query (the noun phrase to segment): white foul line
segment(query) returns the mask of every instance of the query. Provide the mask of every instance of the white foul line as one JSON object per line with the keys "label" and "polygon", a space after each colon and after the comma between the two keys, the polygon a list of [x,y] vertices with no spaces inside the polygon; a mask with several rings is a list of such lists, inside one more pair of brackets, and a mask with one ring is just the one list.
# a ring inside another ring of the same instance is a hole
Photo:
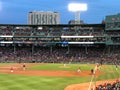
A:
{"label": "white foul line", "polygon": [[95,66],[92,77],[90,83],[88,90],[90,90],[92,82],[94,78],[95,73],[97,66]]}

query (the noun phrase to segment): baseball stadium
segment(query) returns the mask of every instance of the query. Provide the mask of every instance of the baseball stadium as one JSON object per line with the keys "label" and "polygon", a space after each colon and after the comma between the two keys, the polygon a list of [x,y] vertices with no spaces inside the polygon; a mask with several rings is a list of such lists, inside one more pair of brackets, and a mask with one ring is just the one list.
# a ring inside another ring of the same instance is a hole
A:
{"label": "baseball stadium", "polygon": [[119,67],[120,60],[120,21],[114,21],[113,23],[112,17],[106,17],[105,22],[100,24],[69,24],[47,25],[35,25],[13,24],[0,24],[0,90],[120,90],[120,65]]}

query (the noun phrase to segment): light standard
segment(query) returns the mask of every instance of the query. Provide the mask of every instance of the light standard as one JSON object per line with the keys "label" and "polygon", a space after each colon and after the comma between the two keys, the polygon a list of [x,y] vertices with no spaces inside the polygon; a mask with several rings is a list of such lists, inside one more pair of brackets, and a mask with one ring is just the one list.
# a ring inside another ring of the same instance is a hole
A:
{"label": "light standard", "polygon": [[80,12],[82,11],[86,11],[87,9],[87,4],[81,3],[71,3],[69,4],[68,5],[68,10],[74,12],[75,12],[75,24],[80,24]]}

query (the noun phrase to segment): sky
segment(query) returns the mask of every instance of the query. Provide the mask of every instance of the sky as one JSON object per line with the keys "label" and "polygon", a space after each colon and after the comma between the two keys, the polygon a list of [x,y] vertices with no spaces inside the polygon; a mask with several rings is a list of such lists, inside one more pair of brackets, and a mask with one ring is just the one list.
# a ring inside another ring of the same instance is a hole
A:
{"label": "sky", "polygon": [[74,20],[75,18],[75,13],[68,10],[68,4],[71,3],[86,3],[88,7],[88,10],[80,13],[80,19],[84,21],[85,23],[94,24],[101,23],[103,19],[104,20],[106,15],[112,15],[120,13],[120,0],[0,0],[0,24],[27,24],[27,20],[28,12],[35,11],[50,11],[59,12],[60,14],[60,24],[68,24],[69,19],[70,20]]}

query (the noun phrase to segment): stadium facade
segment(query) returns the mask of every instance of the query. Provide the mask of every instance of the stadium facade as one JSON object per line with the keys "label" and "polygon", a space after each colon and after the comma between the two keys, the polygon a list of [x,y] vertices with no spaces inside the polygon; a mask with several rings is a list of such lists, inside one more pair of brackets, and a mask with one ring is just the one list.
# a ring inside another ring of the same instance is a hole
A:
{"label": "stadium facade", "polygon": [[34,12],[29,12],[28,15],[28,24],[37,25],[41,25],[54,24],[59,24],[60,22],[60,16],[58,12],[54,12],[48,11],[45,12],[41,11],[32,11]]}
{"label": "stadium facade", "polygon": [[106,21],[105,19],[106,23],[106,30],[119,30],[120,28],[120,13],[115,15],[110,15],[106,16]]}
{"label": "stadium facade", "polygon": [[106,18],[105,24],[59,24],[49,25],[45,24],[41,25],[30,25],[4,24],[0,24],[0,62],[34,62],[32,61],[39,62],[53,62],[57,63],[64,62],[92,62],[96,63],[104,61],[107,62],[120,62],[119,58],[120,54],[120,30],[119,25],[117,29],[108,29],[106,26],[107,20]]}

